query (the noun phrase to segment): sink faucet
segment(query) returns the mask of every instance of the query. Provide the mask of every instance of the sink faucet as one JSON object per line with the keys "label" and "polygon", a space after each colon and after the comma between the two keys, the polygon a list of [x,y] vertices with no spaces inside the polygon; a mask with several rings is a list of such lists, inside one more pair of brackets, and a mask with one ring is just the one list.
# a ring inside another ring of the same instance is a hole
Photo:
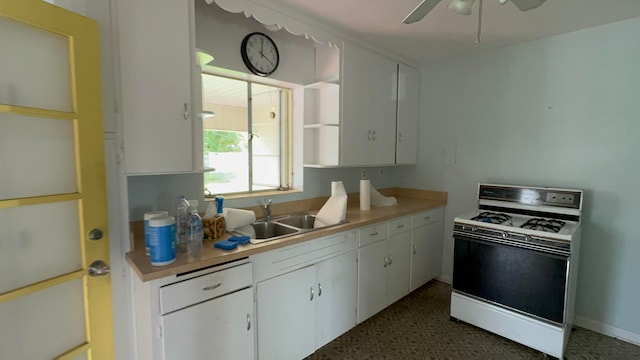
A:
{"label": "sink faucet", "polygon": [[271,220],[272,216],[271,213],[271,209],[272,199],[268,199],[263,205],[265,210],[266,218],[267,221]]}

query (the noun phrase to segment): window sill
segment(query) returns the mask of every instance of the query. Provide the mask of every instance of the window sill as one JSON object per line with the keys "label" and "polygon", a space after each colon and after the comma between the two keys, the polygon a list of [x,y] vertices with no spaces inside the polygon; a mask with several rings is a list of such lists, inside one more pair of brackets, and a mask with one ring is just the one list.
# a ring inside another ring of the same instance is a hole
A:
{"label": "window sill", "polygon": [[[228,194],[223,194],[225,199],[242,199],[262,197],[276,196],[301,193],[304,191],[297,189],[291,189],[289,190],[275,190],[255,192],[248,193]],[[214,201],[214,197],[204,199],[205,202]]]}

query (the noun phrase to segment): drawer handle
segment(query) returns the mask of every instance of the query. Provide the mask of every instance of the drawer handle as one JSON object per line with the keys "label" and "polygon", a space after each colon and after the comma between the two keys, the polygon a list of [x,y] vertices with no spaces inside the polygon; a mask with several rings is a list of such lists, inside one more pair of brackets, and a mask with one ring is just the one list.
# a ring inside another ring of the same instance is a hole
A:
{"label": "drawer handle", "polygon": [[424,220],[429,220],[430,218],[430,216],[426,216],[425,218],[424,216]]}
{"label": "drawer handle", "polygon": [[250,331],[251,327],[251,321],[250,314],[247,314],[247,331]]}
{"label": "drawer handle", "polygon": [[310,287],[310,301],[313,301],[314,296],[314,292],[313,287]]}
{"label": "drawer handle", "polygon": [[221,282],[215,285],[207,286],[201,289],[204,291],[214,290],[215,289],[221,286],[222,284]]}
{"label": "drawer handle", "polygon": [[378,235],[378,232],[373,232],[375,233],[371,233],[370,236],[374,236]]}
{"label": "drawer handle", "polygon": [[404,227],[404,224],[399,224],[401,225],[397,225],[398,230],[399,229]]}
{"label": "drawer handle", "polygon": [[318,292],[318,296],[319,298],[322,294],[322,288],[320,283],[318,283],[318,288],[319,290]]}

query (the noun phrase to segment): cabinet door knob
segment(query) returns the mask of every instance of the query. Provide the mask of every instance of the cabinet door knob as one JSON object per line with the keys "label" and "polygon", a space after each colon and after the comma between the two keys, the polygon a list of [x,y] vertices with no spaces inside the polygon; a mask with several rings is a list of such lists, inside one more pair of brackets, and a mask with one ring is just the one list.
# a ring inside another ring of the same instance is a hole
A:
{"label": "cabinet door knob", "polygon": [[393,264],[392,263],[392,258],[390,254],[389,256],[389,265]]}
{"label": "cabinet door knob", "polygon": [[318,296],[319,298],[322,294],[322,288],[320,283],[318,283],[318,288],[319,290],[318,292]]}
{"label": "cabinet door knob", "polygon": [[250,331],[251,327],[251,321],[250,314],[247,314],[247,331]]}
{"label": "cabinet door knob", "polygon": [[413,249],[413,254],[416,254],[417,250],[416,246],[414,244]]}
{"label": "cabinet door knob", "polygon": [[314,296],[314,292],[313,287],[310,287],[310,301],[313,301]]}
{"label": "cabinet door knob", "polygon": [[374,129],[372,132],[372,138],[375,142],[376,138],[376,132]]}
{"label": "cabinet door knob", "polygon": [[384,265],[385,269],[387,267],[389,263],[387,262],[389,261],[387,257],[385,257],[384,260]]}
{"label": "cabinet door knob", "polygon": [[368,140],[372,140],[372,135],[371,130],[368,130]]}

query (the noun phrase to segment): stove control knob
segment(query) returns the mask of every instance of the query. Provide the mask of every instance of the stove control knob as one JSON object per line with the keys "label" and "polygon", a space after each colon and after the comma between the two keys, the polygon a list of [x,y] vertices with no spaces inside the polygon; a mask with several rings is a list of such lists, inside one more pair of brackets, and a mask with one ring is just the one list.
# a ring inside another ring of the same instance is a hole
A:
{"label": "stove control knob", "polygon": [[531,242],[532,239],[530,235],[526,234],[524,236],[524,240],[528,242]]}
{"label": "stove control knob", "polygon": [[509,235],[508,232],[503,232],[501,233],[502,237],[506,239],[508,236]]}
{"label": "stove control knob", "polygon": [[477,229],[477,227],[476,226],[472,226],[471,228],[472,229],[470,230],[475,232]]}

